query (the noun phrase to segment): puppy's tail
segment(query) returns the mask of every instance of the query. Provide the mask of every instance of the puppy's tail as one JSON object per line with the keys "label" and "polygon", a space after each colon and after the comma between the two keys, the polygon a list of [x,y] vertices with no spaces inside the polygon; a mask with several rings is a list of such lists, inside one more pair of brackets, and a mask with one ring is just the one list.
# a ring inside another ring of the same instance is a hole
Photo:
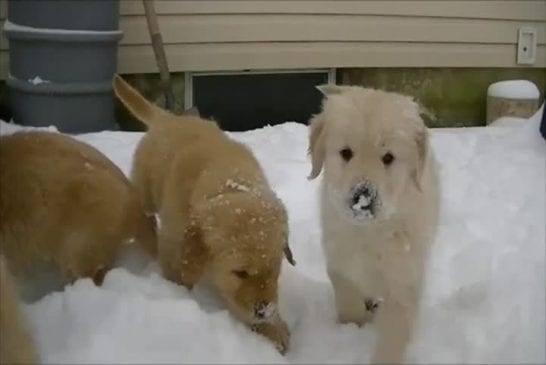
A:
{"label": "puppy's tail", "polygon": [[118,75],[115,75],[114,82],[114,90],[116,95],[133,115],[149,127],[162,118],[157,118],[158,116],[167,114],[168,113],[147,100],[136,90],[125,81]]}

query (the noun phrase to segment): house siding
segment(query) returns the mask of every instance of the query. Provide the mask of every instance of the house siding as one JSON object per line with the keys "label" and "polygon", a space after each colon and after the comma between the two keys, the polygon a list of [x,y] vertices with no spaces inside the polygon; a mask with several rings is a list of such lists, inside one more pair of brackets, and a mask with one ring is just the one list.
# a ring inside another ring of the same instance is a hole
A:
{"label": "house siding", "polygon": [[[504,68],[511,67],[546,67],[546,0],[488,1],[272,1],[188,1],[156,0],[155,3],[170,68],[172,72],[259,69],[275,69],[325,67],[464,67]],[[124,33],[119,50],[118,69],[120,73],[151,73],[157,71],[141,1],[122,0],[120,26]],[[516,62],[518,30],[522,26],[535,28],[537,33],[537,47],[536,62],[529,66],[519,66]],[[8,66],[8,43],[3,36],[0,48],[0,76],[6,78]],[[1,18],[6,15],[6,1],[0,1]]]}

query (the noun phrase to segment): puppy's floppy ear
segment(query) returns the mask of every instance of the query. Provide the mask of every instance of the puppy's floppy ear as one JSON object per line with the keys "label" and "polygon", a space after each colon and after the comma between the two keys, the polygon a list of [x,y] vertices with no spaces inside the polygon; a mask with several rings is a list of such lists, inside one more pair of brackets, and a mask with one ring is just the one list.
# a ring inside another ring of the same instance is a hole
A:
{"label": "puppy's floppy ear", "polygon": [[425,166],[428,150],[428,133],[427,129],[424,125],[415,135],[415,141],[417,149],[417,159],[415,168],[412,171],[411,176],[418,190],[422,191],[421,181]]}
{"label": "puppy's floppy ear", "polygon": [[325,121],[322,115],[320,114],[313,117],[310,122],[309,147],[308,153],[311,155],[312,166],[312,170],[308,178],[313,179],[317,177],[320,173],[322,168],[325,156],[324,135],[324,129]]}
{"label": "puppy's floppy ear", "polygon": [[288,237],[286,237],[283,251],[285,256],[287,260],[292,266],[296,266],[296,263],[293,257],[288,241]]}

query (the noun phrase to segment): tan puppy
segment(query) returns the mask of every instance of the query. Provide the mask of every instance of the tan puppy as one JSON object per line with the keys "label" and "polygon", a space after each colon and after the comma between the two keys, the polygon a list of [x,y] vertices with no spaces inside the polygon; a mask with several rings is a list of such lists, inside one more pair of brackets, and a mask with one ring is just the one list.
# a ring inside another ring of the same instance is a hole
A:
{"label": "tan puppy", "polygon": [[154,222],[145,216],[139,200],[129,181],[118,168],[101,153],[92,147],[67,136],[55,133],[32,132],[0,137],[0,249],[9,261],[13,273],[17,275],[42,263],[54,263],[68,280],[84,277],[92,278],[97,284],[101,283],[104,275],[113,263],[122,243],[136,240],[153,254],[155,250],[155,240]]}
{"label": "tan puppy", "polygon": [[339,321],[344,323],[351,322],[362,325],[371,320],[377,309],[378,344],[371,360],[381,363],[399,363],[404,361],[406,349],[418,310],[427,250],[433,241],[438,207],[437,179],[432,154],[428,147],[427,129],[420,117],[420,108],[409,97],[377,90],[329,85],[319,88],[326,96],[322,112],[311,120],[310,147],[313,167],[310,178],[316,178],[324,165],[324,178],[322,184],[322,209],[323,247],[326,255],[328,272],[334,288]]}
{"label": "tan puppy", "polygon": [[36,352],[33,340],[28,331],[23,314],[21,313],[20,302],[13,278],[9,272],[4,257],[0,254],[0,364],[32,364],[36,363],[38,358]]}
{"label": "tan puppy", "polygon": [[211,279],[232,312],[245,323],[274,342],[281,352],[286,351],[289,339],[287,327],[280,317],[277,307],[277,283],[284,251],[293,264],[287,241],[288,233],[286,212],[282,203],[270,188],[256,159],[246,147],[229,139],[215,123],[192,116],[174,116],[149,103],[119,77],[115,77],[115,93],[129,110],[150,128],[136,149],[132,176],[148,211],[159,214],[160,222],[158,254],[163,273],[166,278],[190,288],[206,273]]}

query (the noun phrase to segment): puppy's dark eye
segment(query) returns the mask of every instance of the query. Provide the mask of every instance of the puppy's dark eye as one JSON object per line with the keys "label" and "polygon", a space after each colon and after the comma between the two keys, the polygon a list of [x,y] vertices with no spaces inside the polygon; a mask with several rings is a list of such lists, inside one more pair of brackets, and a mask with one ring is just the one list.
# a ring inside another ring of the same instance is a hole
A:
{"label": "puppy's dark eye", "polygon": [[249,273],[245,270],[233,270],[232,273],[236,276],[241,279],[245,279],[249,277]]}
{"label": "puppy's dark eye", "polygon": [[391,164],[394,160],[395,158],[393,154],[389,152],[388,152],[382,156],[382,161],[385,166],[387,166]]}
{"label": "puppy's dark eye", "polygon": [[343,159],[343,160],[347,161],[351,160],[353,156],[353,152],[352,149],[348,148],[345,148],[339,151],[340,155]]}

